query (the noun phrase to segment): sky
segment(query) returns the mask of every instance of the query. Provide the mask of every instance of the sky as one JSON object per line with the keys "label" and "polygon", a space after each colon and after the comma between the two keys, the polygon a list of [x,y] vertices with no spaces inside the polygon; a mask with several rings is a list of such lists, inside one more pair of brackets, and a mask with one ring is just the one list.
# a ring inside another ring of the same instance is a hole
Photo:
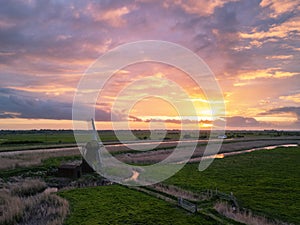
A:
{"label": "sky", "polygon": [[[199,128],[209,128],[213,119],[226,119],[227,129],[273,129],[300,130],[300,4],[298,0],[211,0],[113,0],[86,1],[40,0],[1,0],[0,19],[0,129],[72,129],[72,106],[78,83],[89,66],[99,57],[119,45],[142,40],[160,40],[175,43],[188,48],[204,60],[214,74],[223,92],[227,115],[220,118],[214,117],[203,92],[188,75],[174,67],[158,63],[147,63],[131,65],[117,72],[101,91],[95,109],[98,129],[111,129],[112,108],[120,91],[127,87],[127,98],[133,98],[138,93],[149,93],[149,97],[141,99],[126,113],[121,104],[116,115],[120,123],[125,122],[133,129],[161,128],[180,129],[180,118],[171,103],[164,100],[164,96],[179,103],[182,109],[186,109],[186,96],[178,93],[172,86],[180,86],[193,102],[199,121]],[[193,113],[184,112],[184,116],[191,118]],[[151,93],[159,97],[150,97]]]}

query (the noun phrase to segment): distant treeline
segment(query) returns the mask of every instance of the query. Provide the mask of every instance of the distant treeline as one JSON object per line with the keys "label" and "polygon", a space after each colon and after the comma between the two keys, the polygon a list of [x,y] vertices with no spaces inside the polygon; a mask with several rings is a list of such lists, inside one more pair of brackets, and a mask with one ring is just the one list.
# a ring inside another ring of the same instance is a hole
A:
{"label": "distant treeline", "polygon": [[247,136],[251,135],[260,136],[300,136],[300,131],[293,131],[275,130],[257,130],[251,131],[247,130],[245,131],[239,130],[237,131],[226,131],[226,133],[228,136],[233,135],[243,135]]}
{"label": "distant treeline", "polygon": [[6,141],[2,143],[0,143],[0,145],[20,145],[35,144],[40,144],[45,142],[39,141],[25,140],[23,141]]}
{"label": "distant treeline", "polygon": [[[253,135],[264,136],[262,135],[273,136],[300,136],[300,131],[296,131],[276,130],[228,130],[225,132],[227,136],[234,136],[239,137]],[[42,130],[0,130],[0,135],[11,134],[68,134],[73,133],[73,130],[67,130],[61,129],[63,130],[40,129]],[[196,131],[190,130],[181,131],[179,130],[168,130],[167,134],[180,135],[181,132],[186,133],[193,133]],[[135,134],[145,133],[146,134],[150,134],[150,130],[133,130],[132,132]],[[200,132],[200,136],[209,136],[210,131],[208,130],[201,130]],[[113,133],[113,130],[98,130],[99,133]]]}
{"label": "distant treeline", "polygon": [[0,130],[0,135],[3,134],[56,134],[69,133],[73,133],[73,130],[54,130],[46,129],[43,129],[39,130]]}

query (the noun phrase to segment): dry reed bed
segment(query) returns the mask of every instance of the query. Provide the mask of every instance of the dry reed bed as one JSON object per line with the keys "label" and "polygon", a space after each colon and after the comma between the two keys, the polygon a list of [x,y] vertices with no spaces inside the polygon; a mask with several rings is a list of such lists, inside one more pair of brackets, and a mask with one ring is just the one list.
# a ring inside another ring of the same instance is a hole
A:
{"label": "dry reed bed", "polygon": [[208,199],[204,197],[194,193],[190,191],[188,191],[172,185],[166,185],[159,183],[149,186],[151,188],[152,188],[157,191],[173,196],[178,198],[179,197],[192,201],[197,201],[204,200]]}
{"label": "dry reed bed", "polygon": [[21,225],[37,224],[54,225],[58,225],[62,224],[69,211],[68,202],[64,199],[52,193],[45,191],[46,185],[43,181],[36,179],[26,179],[24,180],[20,180],[10,183],[1,183],[0,196],[0,224],[6,225],[10,224],[12,225],[16,224]]}
{"label": "dry reed bed", "polygon": [[214,207],[217,212],[224,216],[232,219],[238,222],[244,223],[248,225],[293,225],[291,224],[279,221],[272,221],[265,217],[257,215],[255,215],[250,211],[236,211],[238,210],[232,208],[228,203],[222,202],[217,202]]}
{"label": "dry reed bed", "polygon": [[66,156],[71,156],[78,155],[80,154],[79,150],[73,149],[65,149],[65,150],[53,152],[47,152],[45,149],[45,152],[39,153],[33,153],[35,152],[27,153],[21,153],[13,155],[4,156],[0,156],[0,170],[7,169],[13,169],[19,167],[25,167],[41,165],[42,161],[43,160],[48,158]]}

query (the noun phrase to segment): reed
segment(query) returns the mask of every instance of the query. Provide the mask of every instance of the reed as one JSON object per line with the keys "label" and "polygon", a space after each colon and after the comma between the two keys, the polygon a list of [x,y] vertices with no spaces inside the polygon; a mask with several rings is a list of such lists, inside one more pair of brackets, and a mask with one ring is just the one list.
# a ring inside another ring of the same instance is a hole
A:
{"label": "reed", "polygon": [[45,191],[46,185],[43,181],[36,179],[25,179],[23,180],[19,180],[15,182],[1,184],[2,188],[0,190],[0,224],[6,225],[10,224],[11,225],[17,224],[21,225],[34,224],[57,225],[63,224],[63,222],[69,211],[69,205],[67,201],[53,193]]}
{"label": "reed", "polygon": [[249,210],[238,211],[225,202],[217,202],[214,207],[214,209],[222,215],[226,217],[230,218],[238,222],[244,223],[248,225],[289,225],[289,223],[282,222],[277,220],[271,220],[263,216],[256,215],[254,214]]}

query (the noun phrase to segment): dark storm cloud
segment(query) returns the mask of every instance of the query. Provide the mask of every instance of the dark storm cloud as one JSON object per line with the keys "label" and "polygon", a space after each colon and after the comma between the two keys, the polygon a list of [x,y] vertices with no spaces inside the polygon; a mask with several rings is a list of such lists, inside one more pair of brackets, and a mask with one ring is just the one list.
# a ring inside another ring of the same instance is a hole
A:
{"label": "dark storm cloud", "polygon": [[71,119],[71,110],[72,104],[69,103],[57,102],[53,100],[45,100],[37,99],[33,97],[26,96],[26,93],[20,93],[19,91],[15,91],[11,89],[0,89],[0,118],[25,118],[34,119],[32,118],[39,119]]}
{"label": "dark storm cloud", "polygon": [[289,126],[289,128],[293,128],[300,129],[300,107],[291,106],[289,107],[285,107],[275,108],[268,111],[260,114],[261,115],[272,115],[276,114],[291,113],[295,115],[297,119],[294,123]]}
{"label": "dark storm cloud", "polygon": [[238,116],[233,116],[235,117],[226,117],[226,126],[231,127],[260,127],[262,124],[255,119],[254,118]]}
{"label": "dark storm cloud", "polygon": [[[72,120],[72,103],[66,102],[61,102],[57,100],[53,99],[39,99],[33,96],[32,93],[28,92],[5,88],[0,88],[0,118],[15,118],[38,119],[45,119],[68,120]],[[96,120],[101,121],[110,121],[111,115],[110,113],[100,109],[96,109]]]}
{"label": "dark storm cloud", "polygon": [[284,113],[294,113],[296,116],[299,122],[300,120],[300,107],[297,107],[291,106],[289,107],[285,107],[275,108],[263,113],[260,114],[263,115],[268,115]]}

